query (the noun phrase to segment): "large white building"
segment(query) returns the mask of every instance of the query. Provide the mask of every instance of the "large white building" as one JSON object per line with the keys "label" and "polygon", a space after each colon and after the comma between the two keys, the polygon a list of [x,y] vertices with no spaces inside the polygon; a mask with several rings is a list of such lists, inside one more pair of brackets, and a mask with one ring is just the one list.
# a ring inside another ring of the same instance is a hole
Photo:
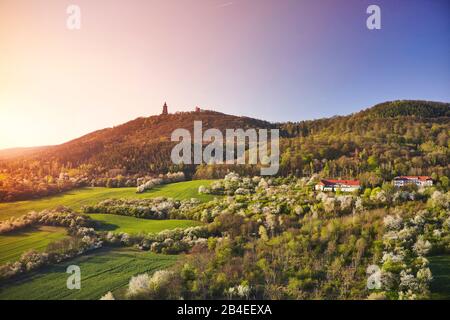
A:
{"label": "large white building", "polygon": [[394,186],[398,187],[402,187],[402,186],[414,184],[420,187],[432,186],[433,185],[433,181],[431,177],[427,176],[399,176],[394,178],[393,182]]}

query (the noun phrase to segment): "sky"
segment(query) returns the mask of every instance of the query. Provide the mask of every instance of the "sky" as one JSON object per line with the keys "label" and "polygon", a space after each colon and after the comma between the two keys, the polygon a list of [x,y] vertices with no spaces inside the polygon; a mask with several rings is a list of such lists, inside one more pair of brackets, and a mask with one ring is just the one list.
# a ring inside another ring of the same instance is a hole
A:
{"label": "sky", "polygon": [[[422,99],[450,102],[450,0],[125,0],[0,0],[0,148],[59,144],[101,128],[114,126],[136,118],[160,113],[163,103],[167,101],[169,112],[194,110],[194,106],[272,121],[296,121],[349,114],[387,100],[406,99]],[[373,3],[381,8],[381,30],[368,30],[366,8]],[[81,11],[81,28],[73,31],[67,28],[67,6],[78,5]]]}

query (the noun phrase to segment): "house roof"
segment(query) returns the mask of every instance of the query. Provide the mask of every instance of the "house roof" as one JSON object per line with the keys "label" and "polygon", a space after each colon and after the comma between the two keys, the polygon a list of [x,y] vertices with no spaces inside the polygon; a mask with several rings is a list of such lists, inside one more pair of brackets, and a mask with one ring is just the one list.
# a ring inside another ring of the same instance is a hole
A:
{"label": "house roof", "polygon": [[322,185],[343,185],[356,186],[360,186],[360,181],[358,180],[346,180],[328,179],[322,179],[319,184]]}
{"label": "house roof", "polygon": [[399,177],[395,177],[394,180],[417,180],[424,181],[431,180],[433,179],[429,176],[397,176]]}

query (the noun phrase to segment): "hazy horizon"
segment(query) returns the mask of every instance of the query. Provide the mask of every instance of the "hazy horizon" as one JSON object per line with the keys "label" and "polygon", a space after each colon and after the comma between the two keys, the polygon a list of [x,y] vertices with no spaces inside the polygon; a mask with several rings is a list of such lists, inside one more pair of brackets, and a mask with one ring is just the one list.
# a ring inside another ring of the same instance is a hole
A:
{"label": "hazy horizon", "polygon": [[[385,101],[406,99],[450,102],[450,22],[448,18],[450,3],[445,0],[425,1],[421,0],[377,1],[381,9],[382,30],[368,30],[366,26],[366,9],[373,2],[368,0],[351,0],[341,4],[331,0],[314,1],[310,0],[237,0],[233,1],[205,0],[96,1],[2,0],[0,7],[0,149],[61,144],[97,130],[121,124],[136,118],[159,114],[166,100],[171,112],[192,110],[197,106],[239,116],[247,116],[274,122],[309,120],[353,113]],[[70,3],[81,7],[81,30],[66,29],[66,8]]]}

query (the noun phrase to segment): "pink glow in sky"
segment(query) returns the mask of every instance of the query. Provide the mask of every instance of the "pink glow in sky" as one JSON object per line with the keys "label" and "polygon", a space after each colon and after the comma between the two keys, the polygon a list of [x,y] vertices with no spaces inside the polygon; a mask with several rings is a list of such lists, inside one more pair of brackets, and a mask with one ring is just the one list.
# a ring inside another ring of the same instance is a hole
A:
{"label": "pink glow in sky", "polygon": [[[234,29],[234,25],[224,25],[223,16],[232,14],[232,5],[220,7],[223,1],[58,1],[1,0],[0,5],[0,148],[23,146],[44,145],[61,143],[91,131],[118,124],[140,116],[147,116],[159,113],[163,102],[167,100],[171,111],[193,109],[196,105],[214,107],[218,101],[214,100],[210,92],[228,89],[215,87],[215,65],[227,63],[231,69],[237,54],[233,52],[240,39],[229,37],[225,29]],[[66,28],[66,7],[73,3],[81,7],[81,30],[71,31]],[[238,78],[229,81],[240,83]]]}
{"label": "pink glow in sky", "polygon": [[[95,130],[120,124],[138,117],[160,114],[162,104],[167,100],[170,112],[188,110],[198,106],[232,114],[249,116],[275,121],[294,121],[349,113],[382,101],[397,99],[422,99],[448,101],[450,84],[448,0],[419,0],[377,1],[382,7],[383,29],[372,33],[366,29],[366,8],[372,1],[364,0],[141,0],[0,0],[0,148],[59,144]],[[81,7],[81,30],[70,31],[66,28],[67,8],[71,3]]]}

